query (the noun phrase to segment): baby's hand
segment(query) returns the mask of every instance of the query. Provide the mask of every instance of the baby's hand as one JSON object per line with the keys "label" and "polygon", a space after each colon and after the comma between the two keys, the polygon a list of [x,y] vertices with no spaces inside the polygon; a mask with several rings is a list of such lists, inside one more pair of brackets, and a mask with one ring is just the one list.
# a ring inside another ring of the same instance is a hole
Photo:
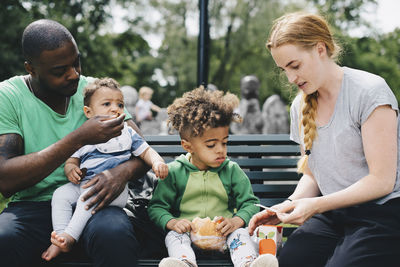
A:
{"label": "baby's hand", "polygon": [[158,177],[162,179],[166,178],[168,174],[168,165],[161,161],[157,161],[153,163],[152,168],[157,177]]}
{"label": "baby's hand", "polygon": [[80,184],[81,179],[85,176],[86,171],[85,170],[87,169],[82,170],[78,167],[77,166],[73,168],[72,168],[67,175],[68,180],[73,183],[76,184]]}
{"label": "baby's hand", "polygon": [[167,229],[172,230],[180,234],[191,231],[191,230],[195,230],[194,224],[190,221],[186,219],[171,219],[167,224]]}

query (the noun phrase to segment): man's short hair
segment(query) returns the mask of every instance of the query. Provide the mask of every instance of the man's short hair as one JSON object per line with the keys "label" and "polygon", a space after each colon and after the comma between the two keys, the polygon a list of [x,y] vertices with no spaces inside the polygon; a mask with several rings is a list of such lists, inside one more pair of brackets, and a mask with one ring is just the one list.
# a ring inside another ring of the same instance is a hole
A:
{"label": "man's short hair", "polygon": [[23,33],[22,38],[22,48],[23,54],[26,61],[30,62],[34,59],[38,58],[44,50],[54,50],[64,45],[66,42],[71,41],[75,44],[75,41],[72,35],[66,27],[55,21],[47,19],[42,19],[33,22],[26,27]]}

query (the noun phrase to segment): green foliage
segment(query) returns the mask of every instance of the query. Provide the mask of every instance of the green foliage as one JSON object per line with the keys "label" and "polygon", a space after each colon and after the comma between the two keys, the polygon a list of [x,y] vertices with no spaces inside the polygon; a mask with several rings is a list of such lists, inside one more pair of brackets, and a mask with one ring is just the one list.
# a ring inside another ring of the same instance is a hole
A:
{"label": "green foliage", "polygon": [[24,63],[23,57],[21,51],[21,45],[20,43],[23,30],[27,24],[31,21],[29,12],[25,9],[19,1],[6,0],[1,2],[0,15],[0,24],[3,25],[1,34],[0,35],[0,49],[3,53],[0,53],[0,62],[2,67],[0,69],[0,79],[1,81],[14,75],[25,73],[24,67],[23,63]]}
{"label": "green foliage", "polygon": [[400,100],[400,29],[394,30],[394,32],[374,38],[370,37],[356,38],[345,37],[345,54],[342,59],[342,65],[360,69],[379,75],[384,78],[394,93],[397,99]]}
{"label": "green foliage", "polygon": [[[75,37],[82,55],[82,67],[84,75],[99,77],[109,76],[115,78],[123,85],[127,84],[137,88],[146,85],[154,88],[153,102],[164,107],[170,104],[174,98],[195,87],[197,82],[197,51],[198,35],[189,33],[187,25],[199,13],[198,1],[154,0],[147,1],[135,0],[57,0],[2,0],[0,18],[3,28],[0,38],[0,48],[6,53],[0,53],[0,63],[4,66],[0,70],[0,80],[19,74],[25,74],[20,46],[20,40],[24,27],[33,20],[44,18],[55,19],[65,25]],[[279,75],[271,56],[264,46],[273,20],[285,13],[305,9],[316,9],[327,17],[345,47],[341,64],[375,73],[385,78],[399,100],[400,98],[400,42],[400,29],[388,34],[357,38],[349,37],[347,31],[361,25],[369,27],[374,32],[373,26],[364,21],[361,15],[367,8],[376,6],[377,0],[305,0],[299,1],[215,0],[209,2],[209,19],[211,38],[210,46],[209,83],[213,83],[221,90],[229,90],[240,96],[240,80],[243,76],[252,74],[257,76],[261,82],[260,93],[260,105],[272,94],[279,94],[288,104],[296,93],[288,84],[284,75]],[[116,3],[129,11],[125,21],[129,26],[127,31],[119,34],[111,33],[109,29],[113,21],[111,10]],[[163,39],[160,48],[153,52],[143,37],[150,33],[159,34]],[[155,21],[149,14],[156,11],[158,15]]]}
{"label": "green foliage", "polygon": [[6,205],[9,200],[9,199],[4,198],[0,193],[0,213],[1,213],[3,209],[4,209]]}
{"label": "green foliage", "polygon": [[346,31],[352,28],[357,27],[361,25],[371,26],[368,21],[364,20],[360,14],[367,12],[367,8],[372,6],[376,8],[377,0],[354,0],[350,1],[342,0],[308,0],[320,11],[318,12],[328,18],[330,24],[344,31]]}
{"label": "green foliage", "polygon": [[24,61],[20,47],[22,33],[27,24],[35,20],[43,18],[52,19],[60,22],[70,30],[76,41],[82,55],[82,73],[87,76],[100,77],[108,76],[117,79],[121,85],[129,84],[135,86],[149,85],[154,86],[159,85],[151,79],[158,60],[150,55],[150,48],[145,40],[131,29],[121,34],[115,34],[107,33],[106,26],[113,22],[110,13],[110,0],[77,0],[73,1],[65,0],[40,0],[12,1],[2,1],[2,7],[0,11],[0,20],[3,26],[3,31],[0,37],[0,48],[7,53],[0,54],[0,63],[4,66],[0,71],[0,80],[6,79],[14,75],[26,73],[23,65]]}

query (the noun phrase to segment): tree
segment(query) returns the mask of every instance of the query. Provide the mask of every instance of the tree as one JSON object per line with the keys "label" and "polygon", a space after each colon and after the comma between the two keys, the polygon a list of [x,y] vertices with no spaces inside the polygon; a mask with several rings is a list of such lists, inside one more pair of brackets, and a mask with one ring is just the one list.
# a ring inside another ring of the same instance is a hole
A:
{"label": "tree", "polygon": [[[99,77],[109,76],[118,80],[122,85],[127,84],[135,86],[139,86],[144,84],[152,86],[156,84],[152,78],[157,62],[150,54],[150,48],[145,40],[131,29],[121,34],[115,34],[107,32],[107,25],[113,22],[110,13],[111,5],[110,0],[77,0],[72,2],[67,0],[39,0],[13,1],[5,0],[0,11],[0,18],[5,30],[0,37],[0,47],[7,52],[0,55],[0,61],[5,68],[0,69],[0,79],[4,80],[14,75],[26,73],[23,66],[24,61],[20,46],[22,33],[27,24],[37,19],[46,18],[58,21],[68,28],[76,40],[82,56],[82,69],[84,75]],[[22,18],[17,20],[14,18]]]}

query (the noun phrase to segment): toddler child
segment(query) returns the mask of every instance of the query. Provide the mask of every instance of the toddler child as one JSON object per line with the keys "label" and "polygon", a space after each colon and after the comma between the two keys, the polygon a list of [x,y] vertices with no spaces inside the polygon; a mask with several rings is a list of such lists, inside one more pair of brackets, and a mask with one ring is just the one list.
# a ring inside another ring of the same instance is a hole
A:
{"label": "toddler child", "polygon": [[[87,211],[85,206],[92,198],[82,201],[82,196],[92,187],[84,188],[81,187],[97,174],[112,168],[128,160],[133,156],[138,156],[151,166],[156,175],[161,178],[165,178],[168,173],[168,168],[164,161],[158,153],[148,145],[140,135],[125,122],[121,135],[111,139],[105,143],[93,145],[85,145],[77,151],[66,161],[64,169],[66,176],[70,182],[60,187],[54,192],[52,200],[52,217],[54,230],[51,235],[51,244],[47,250],[42,254],[42,258],[49,261],[60,253],[69,251],[74,243],[78,241],[81,234],[87,222],[90,218],[93,212],[93,207]],[[120,116],[124,111],[124,99],[118,83],[114,79],[108,78],[98,79],[84,89],[84,106],[83,110],[87,118],[99,115]],[[126,185],[124,190],[110,205],[116,206],[121,208],[125,207],[128,197],[128,189]],[[73,213],[73,205],[76,205],[75,211]]]}
{"label": "toddler child", "polygon": [[182,146],[188,153],[179,157],[173,162],[168,164],[169,172],[166,178],[158,183],[148,209],[149,217],[162,229],[168,231],[165,241],[169,256],[160,262],[159,267],[178,267],[197,266],[196,259],[189,234],[191,230],[196,230],[192,221],[195,217],[203,218],[208,217],[213,218],[217,216],[219,224],[217,228],[227,239],[226,244],[229,249],[231,258],[235,267],[277,266],[277,260],[273,255],[269,254],[258,256],[257,248],[251,239],[245,227],[250,219],[260,209],[253,204],[259,203],[258,198],[254,195],[248,178],[238,164],[229,160],[227,156],[227,146],[230,122],[240,120],[239,116],[232,111],[239,101],[235,95],[229,93],[225,94],[221,91],[207,91],[202,87],[186,93],[182,97],[177,99],[168,108],[169,123],[179,132]]}
{"label": "toddler child", "polygon": [[146,120],[151,120],[153,119],[151,110],[158,112],[160,112],[161,108],[156,105],[152,103],[151,99],[153,94],[153,90],[151,88],[144,86],[139,89],[139,99],[137,103],[135,109],[136,121],[139,125],[141,121]]}

